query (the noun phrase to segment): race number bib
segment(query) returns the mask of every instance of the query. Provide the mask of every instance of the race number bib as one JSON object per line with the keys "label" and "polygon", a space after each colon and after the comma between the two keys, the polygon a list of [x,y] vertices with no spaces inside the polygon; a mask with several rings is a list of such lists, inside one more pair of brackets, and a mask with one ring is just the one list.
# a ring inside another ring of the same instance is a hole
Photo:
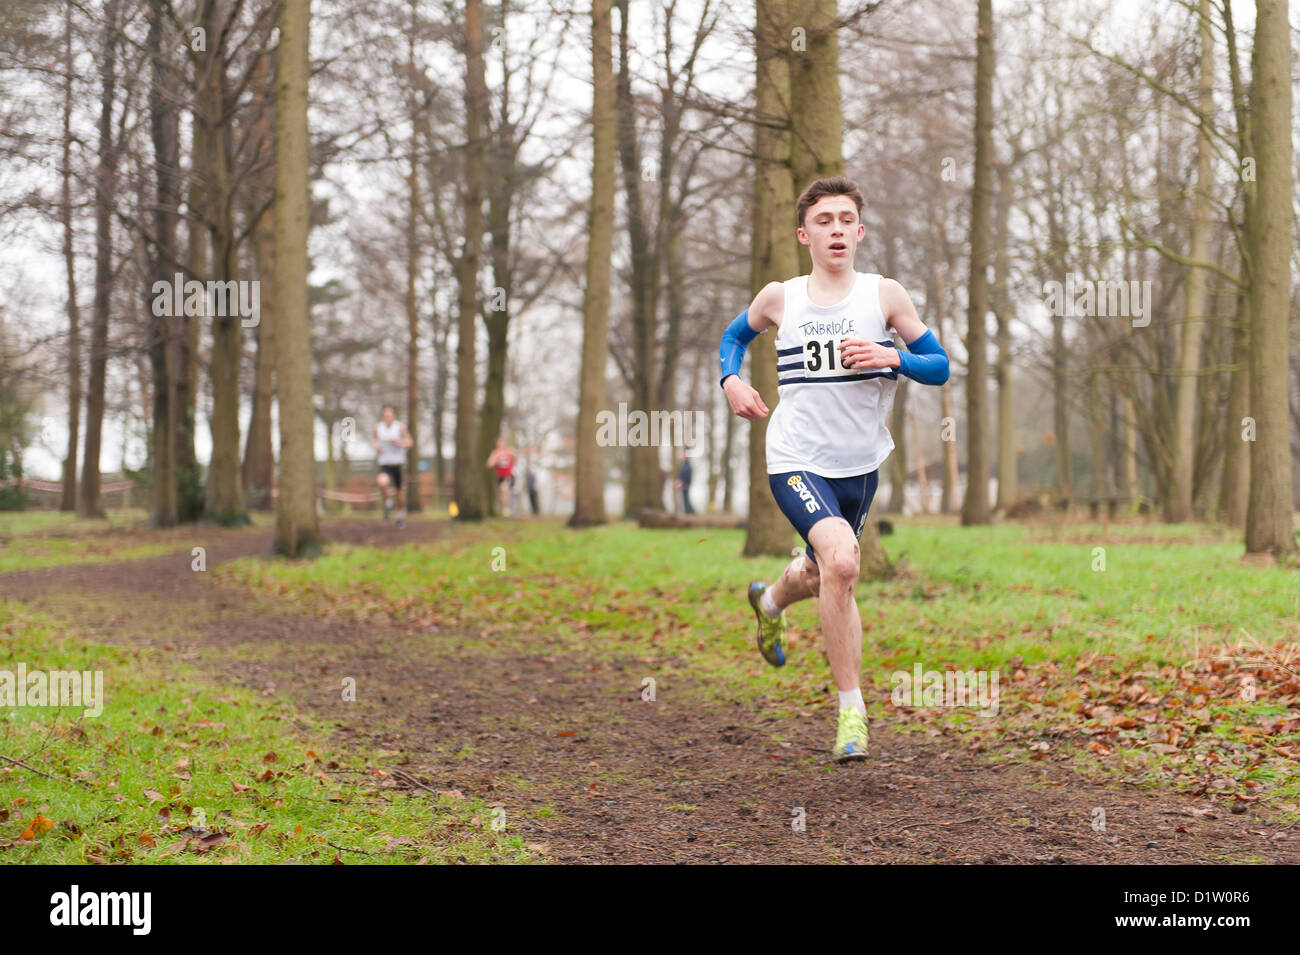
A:
{"label": "race number bib", "polygon": [[827,336],[807,339],[804,344],[804,370],[806,378],[824,378],[863,374],[877,369],[863,367],[845,368],[841,363],[842,358],[840,347],[848,336]]}

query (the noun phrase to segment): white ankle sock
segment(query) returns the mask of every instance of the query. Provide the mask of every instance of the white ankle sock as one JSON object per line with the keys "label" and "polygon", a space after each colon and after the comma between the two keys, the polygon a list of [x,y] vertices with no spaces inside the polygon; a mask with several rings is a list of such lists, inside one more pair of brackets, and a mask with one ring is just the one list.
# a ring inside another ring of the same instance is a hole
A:
{"label": "white ankle sock", "polygon": [[852,707],[858,711],[860,715],[865,716],[866,714],[865,705],[860,688],[856,688],[848,691],[842,690],[838,690],[839,704],[841,710]]}
{"label": "white ankle sock", "polygon": [[778,617],[781,612],[781,608],[777,607],[771,595],[771,587],[765,588],[760,598],[759,606],[763,613],[771,617]]}

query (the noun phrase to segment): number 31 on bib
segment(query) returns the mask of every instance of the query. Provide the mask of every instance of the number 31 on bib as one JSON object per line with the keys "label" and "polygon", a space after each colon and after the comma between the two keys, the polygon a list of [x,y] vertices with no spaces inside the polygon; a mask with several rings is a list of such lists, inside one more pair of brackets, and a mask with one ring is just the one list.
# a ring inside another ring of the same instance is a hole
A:
{"label": "number 31 on bib", "polygon": [[807,339],[804,344],[804,366],[805,376],[809,378],[822,378],[861,374],[882,369],[878,368],[859,367],[847,368],[841,364],[842,357],[840,349],[847,337],[840,336],[821,339]]}

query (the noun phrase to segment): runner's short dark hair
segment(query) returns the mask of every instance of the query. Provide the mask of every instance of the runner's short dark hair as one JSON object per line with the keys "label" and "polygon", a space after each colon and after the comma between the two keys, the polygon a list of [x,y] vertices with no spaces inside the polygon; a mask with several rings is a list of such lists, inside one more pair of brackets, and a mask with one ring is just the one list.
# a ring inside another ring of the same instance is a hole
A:
{"label": "runner's short dark hair", "polygon": [[386,404],[382,406],[381,411],[391,409],[396,413],[396,407],[392,404]]}
{"label": "runner's short dark hair", "polygon": [[816,180],[807,187],[799,197],[796,207],[798,224],[800,228],[804,227],[806,211],[821,198],[828,196],[846,195],[856,203],[859,219],[866,204],[862,194],[854,182],[844,177],[830,177]]}

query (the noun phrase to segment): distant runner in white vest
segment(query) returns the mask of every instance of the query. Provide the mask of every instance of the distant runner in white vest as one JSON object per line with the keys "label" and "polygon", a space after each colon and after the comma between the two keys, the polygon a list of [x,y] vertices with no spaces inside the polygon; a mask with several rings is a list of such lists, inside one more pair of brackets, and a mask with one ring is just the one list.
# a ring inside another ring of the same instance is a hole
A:
{"label": "distant runner in white vest", "polygon": [[393,492],[395,492],[397,511],[396,526],[402,529],[406,517],[403,481],[403,469],[406,459],[406,450],[413,446],[414,442],[404,424],[396,420],[395,409],[392,405],[385,405],[382,411],[382,420],[376,425],[372,439],[372,444],[376,451],[379,470],[375,480],[383,495],[383,518],[388,520],[391,509]]}
{"label": "distant runner in white vest", "polygon": [[[814,181],[797,201],[798,240],[810,250],[812,274],[766,285],[723,334],[720,350],[722,385],[734,413],[751,421],[769,414],[760,394],[738,377],[747,343],[770,327],[777,326],[778,404],[766,432],[766,461],[770,487],[780,508],[806,543],[805,552],[794,559],[773,585],[754,580],[747,593],[758,620],[757,645],[767,663],[784,666],[785,606],[819,595],[819,619],[840,706],[834,756],[839,763],[860,760],[867,756],[868,729],[860,682],[862,659],[862,624],[853,593],[859,574],[859,541],[878,482],[878,470],[895,446],[886,425],[899,373],[933,386],[946,382],[949,372],[947,354],[921,321],[905,289],[895,280],[854,270],[855,249],[866,233],[859,216],[865,204],[857,185],[841,177]],[[909,347],[905,354],[893,345],[895,331]]]}

